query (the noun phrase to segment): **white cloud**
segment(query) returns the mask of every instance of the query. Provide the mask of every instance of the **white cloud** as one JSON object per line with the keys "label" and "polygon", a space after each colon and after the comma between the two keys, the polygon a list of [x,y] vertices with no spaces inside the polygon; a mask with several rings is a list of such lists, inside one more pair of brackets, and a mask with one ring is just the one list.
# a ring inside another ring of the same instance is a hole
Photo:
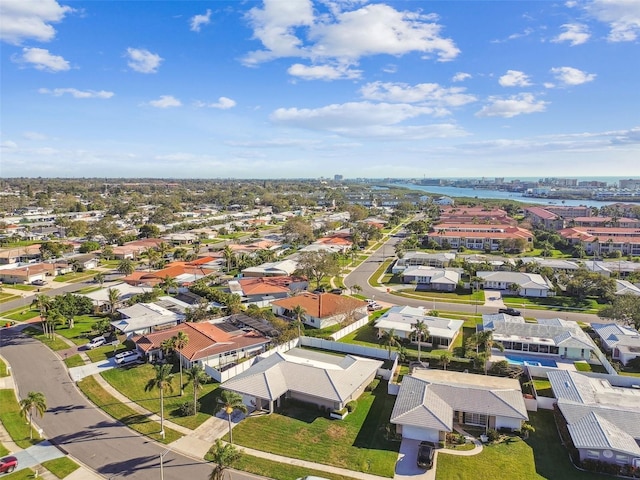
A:
{"label": "white cloud", "polygon": [[11,140],[6,140],[1,142],[0,143],[0,148],[5,149],[12,149],[10,150],[16,149],[18,148],[18,144],[15,142]]}
{"label": "white cloud", "polygon": [[208,103],[199,101],[194,104],[198,108],[205,107],[221,109],[229,109],[234,107],[238,104],[233,100],[226,97],[219,97],[218,102],[212,103]]}
{"label": "white cloud", "polygon": [[365,99],[387,102],[406,103],[421,103],[419,104],[447,107],[452,107],[461,106],[473,102],[477,100],[475,96],[465,93],[466,89],[462,87],[445,88],[435,83],[425,83],[412,86],[404,83],[394,83],[372,82],[363,86],[360,91],[362,95]]}
{"label": "white cloud", "polygon": [[466,80],[472,78],[472,75],[468,73],[462,72],[458,72],[453,76],[452,81],[455,82],[461,82]]}
{"label": "white cloud", "polygon": [[190,20],[190,30],[193,31],[198,32],[201,30],[201,26],[210,24],[211,18],[211,10],[207,9],[205,14],[201,14],[193,16]]}
{"label": "white cloud", "polygon": [[529,76],[523,72],[514,70],[508,70],[507,73],[499,78],[499,84],[504,87],[519,87],[532,85],[529,80]]}
{"label": "white cloud", "polygon": [[591,82],[596,78],[596,74],[589,74],[578,69],[571,67],[557,67],[550,70],[557,80],[565,85],[579,85],[585,83]]}
{"label": "white cloud", "polygon": [[570,46],[574,46],[586,43],[590,39],[590,34],[586,25],[580,24],[565,24],[561,27],[565,30],[560,34],[551,40],[555,43],[570,42]]}
{"label": "white cloud", "polygon": [[453,60],[460,52],[452,40],[441,36],[441,26],[436,23],[433,15],[397,10],[385,4],[372,4],[350,11],[341,11],[338,7],[352,6],[352,3],[334,4],[331,14],[314,17],[313,6],[310,0],[287,2],[279,0],[266,0],[262,9],[252,8],[247,16],[254,31],[254,37],[262,42],[264,49],[248,53],[244,60],[246,64],[252,65],[277,58],[294,56],[313,59],[317,65],[322,60],[338,60],[344,64],[355,64],[361,57],[382,54],[399,56],[412,52],[421,52],[428,55],[436,55],[439,61]]}
{"label": "white cloud", "polygon": [[162,95],[159,99],[155,100],[149,102],[150,105],[157,108],[164,108],[177,107],[182,106],[182,102],[178,99],[170,95]]}
{"label": "white cloud", "polygon": [[17,45],[28,39],[44,42],[50,41],[55,37],[56,31],[51,23],[61,22],[65,15],[74,10],[70,7],[60,5],[54,0],[1,0],[0,5],[0,16],[2,20],[0,24],[0,40]]}
{"label": "white cloud", "polygon": [[351,69],[346,66],[339,66],[335,67],[330,65],[320,65],[308,66],[300,64],[294,64],[286,71],[292,76],[306,80],[327,80],[350,79],[357,79],[361,78],[362,71]]}
{"label": "white cloud", "polygon": [[125,56],[129,59],[128,64],[133,70],[142,73],[156,73],[163,60],[164,59],[157,54],[153,53],[146,49],[128,48]]}
{"label": "white cloud", "polygon": [[49,138],[45,135],[38,132],[31,131],[27,131],[22,133],[23,138],[30,140],[37,141],[43,141],[48,139]]}
{"label": "white cloud", "polygon": [[57,88],[55,89],[41,88],[37,91],[42,94],[49,94],[53,96],[59,97],[68,94],[75,98],[81,99],[92,98],[106,99],[110,98],[114,96],[113,92],[103,90],[99,91],[89,90],[80,90],[73,88]]}
{"label": "white cloud", "polygon": [[489,104],[483,107],[480,111],[475,114],[479,117],[492,117],[496,116],[506,118],[511,118],[521,114],[525,114],[541,112],[545,111],[548,102],[537,100],[531,93],[524,93],[504,99],[497,97],[489,97]]}
{"label": "white cloud", "polygon": [[609,25],[610,31],[607,39],[612,42],[635,41],[638,37],[640,33],[640,3],[636,0],[593,0],[586,5],[586,10],[598,20]]}
{"label": "white cloud", "polygon": [[22,56],[13,55],[11,60],[16,63],[32,65],[35,69],[43,71],[54,72],[66,71],[71,68],[68,61],[67,61],[61,56],[51,54],[47,49],[37,48],[23,48],[22,52]]}

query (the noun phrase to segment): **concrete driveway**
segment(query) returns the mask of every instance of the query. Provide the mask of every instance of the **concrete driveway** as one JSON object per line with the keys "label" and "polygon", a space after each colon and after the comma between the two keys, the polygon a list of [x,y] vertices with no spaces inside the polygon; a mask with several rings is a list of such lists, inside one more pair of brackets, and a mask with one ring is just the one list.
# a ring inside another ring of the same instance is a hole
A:
{"label": "concrete driveway", "polygon": [[116,367],[117,366],[113,358],[109,358],[109,359],[102,361],[84,365],[75,367],[69,369],[69,374],[71,378],[75,383],[81,380],[86,377],[91,376]]}
{"label": "concrete driveway", "polygon": [[438,454],[437,449],[434,458],[434,467],[428,470],[417,467],[417,457],[419,440],[407,439],[402,440],[395,469],[394,480],[434,480]]}
{"label": "concrete driveway", "polygon": [[505,305],[502,299],[501,292],[499,291],[488,290],[484,290],[485,301],[484,306],[489,307],[501,308],[505,308]]}
{"label": "concrete driveway", "polygon": [[24,450],[11,454],[18,459],[18,470],[26,468],[32,468],[46,461],[63,457],[66,455],[46,440]]}

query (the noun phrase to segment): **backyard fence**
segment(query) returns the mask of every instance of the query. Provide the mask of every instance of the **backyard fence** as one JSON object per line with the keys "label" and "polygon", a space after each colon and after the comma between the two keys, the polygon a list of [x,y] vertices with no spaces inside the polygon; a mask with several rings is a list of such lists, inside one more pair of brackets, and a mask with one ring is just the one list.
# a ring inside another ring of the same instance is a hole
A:
{"label": "backyard fence", "polygon": [[336,341],[366,325],[369,321],[369,317],[365,316],[359,320],[332,334],[330,337],[332,340]]}

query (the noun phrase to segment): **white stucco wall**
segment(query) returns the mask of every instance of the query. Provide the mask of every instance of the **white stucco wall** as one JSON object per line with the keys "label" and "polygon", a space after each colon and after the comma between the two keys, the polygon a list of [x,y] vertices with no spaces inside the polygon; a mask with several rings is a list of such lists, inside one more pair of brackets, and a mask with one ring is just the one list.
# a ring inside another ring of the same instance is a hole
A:
{"label": "white stucco wall", "polygon": [[439,431],[434,429],[423,428],[411,426],[406,426],[402,425],[402,434],[403,438],[415,439],[415,440],[435,442],[437,444],[439,441]]}
{"label": "white stucco wall", "polygon": [[521,427],[521,420],[508,417],[495,416],[495,425],[496,429],[502,428],[506,428],[515,430],[519,430]]}

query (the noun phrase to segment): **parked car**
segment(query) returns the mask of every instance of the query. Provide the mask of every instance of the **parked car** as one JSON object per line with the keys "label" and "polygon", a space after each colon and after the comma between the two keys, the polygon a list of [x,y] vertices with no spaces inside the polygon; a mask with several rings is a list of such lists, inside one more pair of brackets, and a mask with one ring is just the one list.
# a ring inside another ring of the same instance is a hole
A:
{"label": "parked car", "polygon": [[330,289],[330,293],[338,295],[342,295],[343,291],[341,288]]}
{"label": "parked car", "polygon": [[43,280],[38,279],[31,282],[31,285],[38,286],[45,286],[46,284],[47,283]]}
{"label": "parked car", "polygon": [[430,469],[433,467],[435,452],[435,448],[432,443],[423,441],[419,445],[418,449],[417,462],[418,467],[426,469]]}
{"label": "parked car", "polygon": [[122,365],[127,364],[141,360],[142,357],[140,353],[136,351],[125,351],[115,355],[115,360],[116,364]]}
{"label": "parked car", "polygon": [[520,316],[521,314],[521,312],[520,311],[510,307],[508,308],[500,308],[498,312],[512,316]]}
{"label": "parked car", "polygon": [[8,456],[0,460],[0,473],[11,473],[17,468],[18,464],[18,459],[14,456]]}
{"label": "parked car", "polygon": [[103,345],[106,344],[106,340],[104,336],[100,336],[92,339],[86,344],[86,348],[91,349],[93,349]]}
{"label": "parked car", "polygon": [[367,310],[371,312],[381,310],[383,307],[380,305],[374,302],[375,303],[369,303],[367,307]]}

